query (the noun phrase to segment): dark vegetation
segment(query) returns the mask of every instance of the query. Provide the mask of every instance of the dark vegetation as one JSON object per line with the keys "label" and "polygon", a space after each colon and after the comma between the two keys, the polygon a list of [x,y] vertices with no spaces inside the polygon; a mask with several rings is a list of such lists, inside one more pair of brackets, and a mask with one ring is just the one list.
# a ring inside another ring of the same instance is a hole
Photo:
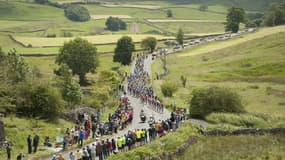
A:
{"label": "dark vegetation", "polygon": [[28,65],[21,56],[19,56],[15,50],[11,50],[6,56],[0,49],[1,53],[0,72],[0,79],[1,83],[0,88],[0,99],[1,111],[7,114],[16,113],[20,116],[35,118],[42,118],[54,121],[58,118],[59,114],[61,111],[64,103],[59,92],[49,84],[45,83],[39,82]]}
{"label": "dark vegetation", "polygon": [[178,88],[174,83],[168,82],[164,82],[161,86],[161,90],[164,96],[167,97],[172,97],[174,93],[178,90]]}
{"label": "dark vegetation", "polygon": [[125,30],[127,29],[127,27],[126,23],[122,20],[116,17],[109,17],[106,22],[105,24],[108,30],[114,31]]}
{"label": "dark vegetation", "polygon": [[240,23],[244,23],[245,21],[245,12],[243,8],[230,7],[232,8],[228,9],[227,19],[226,26],[226,31],[230,31],[235,33],[239,31],[239,27]]}
{"label": "dark vegetation", "polygon": [[157,41],[155,37],[148,37],[144,39],[141,43],[141,47],[146,50],[150,52],[151,53],[153,53],[154,49],[155,50],[157,43]]}
{"label": "dark vegetation", "polygon": [[79,76],[80,84],[82,85],[86,85],[87,83],[85,75],[89,72],[90,72],[94,73],[99,64],[99,61],[96,47],[95,47],[90,43],[86,40],[79,38],[75,38],[77,39],[72,40],[69,42],[64,44],[64,45],[60,50],[60,54],[57,56],[56,63],[60,65],[65,64],[72,70],[72,74],[75,74]]}
{"label": "dark vegetation", "polygon": [[117,45],[114,52],[115,52],[114,56],[113,57],[113,61],[115,62],[119,62],[123,65],[129,65],[131,63],[132,59],[132,53],[135,49],[135,46],[133,42],[131,37],[125,36],[118,40]]}
{"label": "dark vegetation", "polygon": [[85,8],[81,6],[77,5],[69,5],[69,6],[65,8],[64,12],[66,17],[71,20],[74,21],[84,22],[90,20],[90,18],[89,11]]}
{"label": "dark vegetation", "polygon": [[244,112],[244,110],[240,96],[236,93],[227,88],[211,87],[204,89],[196,89],[192,91],[193,96],[190,103],[190,107],[191,113],[190,112],[191,117],[194,117],[203,118],[209,114],[214,112],[233,113],[240,113]]}

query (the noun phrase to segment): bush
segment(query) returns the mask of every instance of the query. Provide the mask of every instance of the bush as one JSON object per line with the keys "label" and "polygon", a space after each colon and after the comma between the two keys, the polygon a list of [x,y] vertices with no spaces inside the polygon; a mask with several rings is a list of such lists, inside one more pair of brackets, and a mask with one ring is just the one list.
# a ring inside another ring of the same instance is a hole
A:
{"label": "bush", "polygon": [[57,120],[57,119],[62,111],[63,102],[61,96],[57,90],[52,87],[48,84],[22,83],[17,86],[16,91],[16,102],[17,112],[22,116],[34,118],[39,118],[51,120]]}
{"label": "bush", "polygon": [[88,10],[85,8],[81,6],[77,5],[70,5],[66,7],[64,11],[65,12],[65,16],[69,19],[73,21],[77,21],[82,22],[90,20],[90,16]]}
{"label": "bush", "polygon": [[208,10],[208,6],[204,4],[203,4],[199,6],[199,10],[202,11],[207,11]]}
{"label": "bush", "polygon": [[177,86],[173,83],[169,82],[164,82],[161,86],[161,90],[164,96],[167,97],[172,97],[174,93],[178,90]]}
{"label": "bush", "polygon": [[47,37],[50,38],[55,38],[56,36],[56,34],[52,33],[54,34],[47,34],[46,38]]}
{"label": "bush", "polygon": [[190,102],[190,116],[193,117],[204,118],[209,114],[215,112],[235,113],[239,113],[244,112],[244,109],[241,100],[240,96],[236,93],[227,88],[211,87],[210,88],[202,89],[195,89],[193,92],[193,96]]}
{"label": "bush", "polygon": [[107,29],[113,31],[126,30],[127,26],[125,22],[122,20],[116,17],[109,17],[106,21],[105,26],[106,24]]}
{"label": "bush", "polygon": [[72,37],[74,35],[70,32],[66,31],[63,32],[63,37]]}
{"label": "bush", "polygon": [[187,77],[182,75],[181,75],[180,79],[182,84],[184,88],[186,87],[187,79]]}

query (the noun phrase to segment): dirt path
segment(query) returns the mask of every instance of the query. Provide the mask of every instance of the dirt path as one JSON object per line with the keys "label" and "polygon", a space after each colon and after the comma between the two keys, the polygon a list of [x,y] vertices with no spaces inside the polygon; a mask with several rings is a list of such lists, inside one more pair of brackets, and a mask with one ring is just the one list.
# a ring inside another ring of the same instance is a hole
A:
{"label": "dirt path", "polygon": [[133,23],[132,25],[131,23],[130,30],[130,31],[136,33],[140,32],[140,27],[137,23]]}

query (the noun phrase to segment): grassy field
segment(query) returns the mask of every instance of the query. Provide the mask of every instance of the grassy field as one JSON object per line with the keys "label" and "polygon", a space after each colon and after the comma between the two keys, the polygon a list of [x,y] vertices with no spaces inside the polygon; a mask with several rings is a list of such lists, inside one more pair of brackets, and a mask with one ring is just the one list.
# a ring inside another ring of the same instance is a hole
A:
{"label": "grassy field", "polygon": [[[119,39],[123,36],[130,36],[133,40],[135,42],[139,42],[143,40],[145,38],[151,36],[155,37],[157,40],[166,39],[174,39],[174,37],[170,37],[158,35],[145,34],[141,35],[121,35],[118,34],[114,35],[104,35],[88,36],[80,37],[87,40],[91,43],[94,44],[105,44],[116,43],[118,39]],[[22,43],[27,46],[30,44],[34,47],[54,46],[62,46],[64,43],[65,42],[69,41],[74,38],[50,38],[30,37],[14,37],[16,40]]]}
{"label": "grassy field", "polygon": [[[54,69],[57,69],[58,66],[55,63],[55,57],[24,57],[25,61],[29,64],[31,68],[36,67],[39,69],[43,76],[42,78],[46,80],[53,80],[54,76],[55,76],[53,72]],[[110,70],[114,68],[120,67],[120,64],[118,63],[114,63],[113,60],[113,56],[111,55],[106,55],[108,56],[103,55],[99,57],[100,63],[99,68],[98,66],[97,72],[99,72],[105,70]]]}
{"label": "grassy field", "polygon": [[285,156],[285,135],[266,135],[258,136],[248,135],[246,136],[227,136],[207,137],[203,137],[199,139],[198,143],[191,146],[187,149],[185,153],[175,160],[187,160],[191,159],[200,160],[229,160],[227,159],[236,160],[241,160],[239,159],[248,160],[258,160],[263,159],[278,160],[282,160]]}
{"label": "grassy field", "polygon": [[169,32],[176,34],[180,27],[181,28],[182,28],[184,33],[186,34],[195,33],[206,33],[223,32],[224,30],[224,24],[219,22],[174,22],[176,23],[170,22],[154,22],[153,24],[160,28],[167,30]]}
{"label": "grassy field", "polygon": [[[176,103],[178,107],[188,107],[189,98],[191,97],[191,91],[198,87],[205,87],[215,85],[230,88],[238,92],[241,96],[246,109],[249,112],[265,113],[274,116],[280,116],[284,117],[285,113],[284,101],[285,89],[285,81],[284,77],[285,73],[285,49],[283,44],[285,43],[285,29],[283,25],[282,27],[271,28],[263,29],[256,33],[246,35],[241,38],[237,38],[232,40],[221,42],[217,42],[197,47],[180,53],[167,56],[167,64],[170,74],[161,80],[154,80],[154,87],[158,94],[166,104],[171,104]],[[179,89],[172,99],[163,97],[159,87],[163,81],[170,81],[179,85]],[[152,67],[154,72],[162,73],[160,60],[156,60]],[[186,88],[182,87],[180,79],[181,74],[188,78]]]}
{"label": "grassy field", "polygon": [[0,1],[0,19],[3,20],[15,20],[19,21],[20,20],[24,21],[28,20],[29,21],[48,20],[52,20],[54,19],[61,20],[65,19],[63,9],[59,9],[54,7],[44,5],[40,5],[31,3],[17,2],[12,2]]}

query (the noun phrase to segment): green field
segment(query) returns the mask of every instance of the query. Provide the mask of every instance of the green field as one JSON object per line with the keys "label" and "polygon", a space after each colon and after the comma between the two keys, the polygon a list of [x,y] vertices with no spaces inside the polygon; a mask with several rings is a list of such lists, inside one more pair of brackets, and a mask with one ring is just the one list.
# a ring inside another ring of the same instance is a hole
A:
{"label": "green field", "polygon": [[[256,33],[246,35],[241,38],[236,38],[232,40],[221,42],[217,42],[196,47],[173,55],[167,56],[167,67],[171,73],[161,80],[154,80],[154,87],[158,94],[166,104],[171,104],[176,103],[178,107],[188,108],[189,99],[192,90],[198,87],[205,87],[215,85],[230,88],[238,92],[241,96],[246,109],[249,112],[265,113],[274,116],[280,116],[284,117],[285,113],[284,103],[285,87],[285,81],[284,77],[285,73],[285,49],[283,44],[285,43],[285,27],[281,26],[282,27],[263,29]],[[170,81],[179,85],[179,89],[172,99],[163,97],[160,89],[160,84],[164,81]],[[154,72],[162,73],[161,62],[158,58],[152,66]],[[187,87],[183,88],[180,81],[181,74],[187,77]]]}
{"label": "green field", "polygon": [[152,23],[155,25],[172,33],[176,33],[179,28],[183,28],[183,32],[186,34],[189,34],[194,33],[192,34],[199,33],[211,33],[220,32],[224,32],[224,25],[223,23],[215,22],[178,22],[170,23],[165,22],[163,23]]}
{"label": "green field", "polygon": [[[113,35],[104,35],[88,36],[80,37],[87,40],[91,43],[94,44],[107,44],[116,43],[118,39],[119,39],[123,36],[129,36],[132,38],[133,42],[139,42],[143,40],[144,38],[149,37],[151,36],[156,38],[157,40],[170,39],[174,39],[174,37],[157,35],[145,34],[139,35],[130,35],[132,34],[126,35],[122,35],[117,34]],[[75,38],[49,38],[29,37],[14,37],[17,41],[22,43],[26,46],[28,46],[30,44],[34,47],[40,47],[57,46],[61,46],[66,42],[71,40]]]}
{"label": "green field", "polygon": [[192,145],[187,149],[185,153],[175,160],[187,160],[191,159],[202,160],[229,160],[227,159],[235,160],[241,160],[239,159],[247,160],[258,160],[263,159],[278,160],[282,160],[285,156],[284,150],[285,150],[285,135],[264,135],[260,136],[246,135],[248,136],[242,135],[244,136],[224,136],[208,137],[204,137],[200,138],[197,144]]}

